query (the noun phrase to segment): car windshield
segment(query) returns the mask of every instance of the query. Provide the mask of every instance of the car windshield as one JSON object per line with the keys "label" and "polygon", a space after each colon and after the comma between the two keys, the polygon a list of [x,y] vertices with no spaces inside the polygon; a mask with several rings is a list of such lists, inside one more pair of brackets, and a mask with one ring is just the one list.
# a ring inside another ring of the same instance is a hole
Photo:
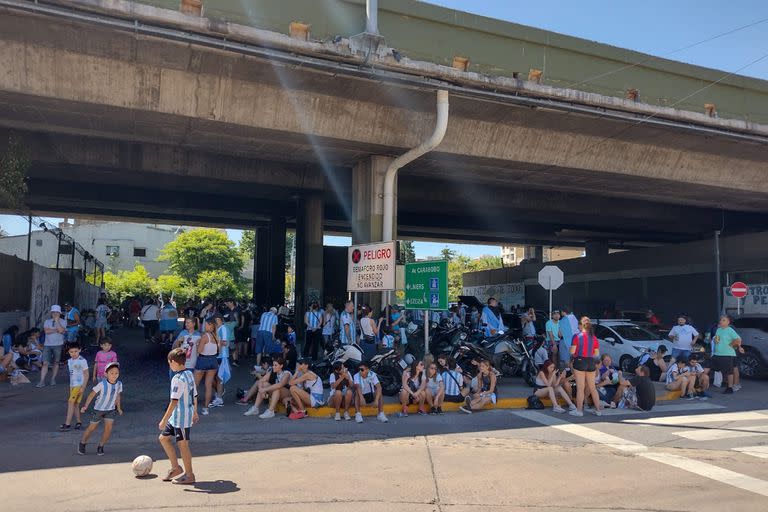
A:
{"label": "car windshield", "polygon": [[652,333],[638,326],[626,325],[618,325],[614,326],[611,326],[613,330],[617,332],[623,339],[630,341],[654,341],[662,339],[657,335]]}

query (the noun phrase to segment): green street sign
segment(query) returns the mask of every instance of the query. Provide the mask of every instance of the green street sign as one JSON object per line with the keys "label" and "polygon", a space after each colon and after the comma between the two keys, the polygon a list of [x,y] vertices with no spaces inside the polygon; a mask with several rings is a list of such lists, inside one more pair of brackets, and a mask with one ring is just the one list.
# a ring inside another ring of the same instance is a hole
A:
{"label": "green street sign", "polygon": [[448,310],[448,274],[446,261],[426,261],[428,262],[409,263],[405,265],[405,307],[411,309]]}

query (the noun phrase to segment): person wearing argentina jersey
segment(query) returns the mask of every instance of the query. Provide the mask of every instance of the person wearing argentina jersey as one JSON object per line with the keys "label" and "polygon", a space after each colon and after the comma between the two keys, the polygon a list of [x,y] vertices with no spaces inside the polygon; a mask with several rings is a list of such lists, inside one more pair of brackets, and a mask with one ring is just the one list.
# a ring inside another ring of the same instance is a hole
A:
{"label": "person wearing argentina jersey", "polygon": [[355,317],[354,304],[351,300],[345,303],[345,308],[340,317],[341,341],[342,345],[347,345],[356,343],[357,339],[357,322]]}
{"label": "person wearing argentina jersey", "polygon": [[292,410],[288,419],[295,420],[307,417],[306,406],[317,408],[325,404],[322,379],[313,372],[309,370],[309,365],[312,360],[308,357],[303,357],[298,359],[297,363],[296,374],[289,382],[290,388]]}
{"label": "person wearing argentina jersey", "polygon": [[97,455],[104,455],[104,446],[108,441],[111,435],[115,416],[115,411],[122,416],[123,412],[121,404],[121,399],[123,388],[122,382],[118,380],[120,375],[119,363],[111,362],[105,367],[104,379],[94,386],[86,401],[85,405],[81,408],[81,413],[85,413],[95,398],[94,408],[89,425],[83,434],[78,447],[78,452],[81,456],[86,454],[86,445],[88,440],[98,427],[100,423],[104,420],[104,430],[97,448]]}
{"label": "person wearing argentina jersey", "polygon": [[[198,421],[197,404],[197,390],[192,372],[185,368],[186,356],[184,349],[178,348],[170,351],[168,355],[169,367],[175,374],[171,382],[170,402],[165,413],[158,426],[161,431],[159,438],[160,443],[171,463],[171,467],[166,474],[162,481],[171,481],[175,484],[189,485],[195,483],[195,477],[192,467],[192,457],[189,445],[191,426]],[[172,442],[174,436],[183,460],[183,468],[179,465],[176,450]]]}

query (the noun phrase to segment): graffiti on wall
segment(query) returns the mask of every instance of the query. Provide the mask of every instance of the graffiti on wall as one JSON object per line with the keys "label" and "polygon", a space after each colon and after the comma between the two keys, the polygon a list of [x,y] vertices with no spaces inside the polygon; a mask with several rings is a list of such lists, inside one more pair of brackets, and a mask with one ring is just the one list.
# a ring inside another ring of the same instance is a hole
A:
{"label": "graffiti on wall", "polygon": [[59,273],[55,270],[49,269],[38,265],[34,265],[32,275],[31,297],[30,304],[30,326],[42,327],[42,323],[46,319],[51,306],[57,301],[59,289]]}

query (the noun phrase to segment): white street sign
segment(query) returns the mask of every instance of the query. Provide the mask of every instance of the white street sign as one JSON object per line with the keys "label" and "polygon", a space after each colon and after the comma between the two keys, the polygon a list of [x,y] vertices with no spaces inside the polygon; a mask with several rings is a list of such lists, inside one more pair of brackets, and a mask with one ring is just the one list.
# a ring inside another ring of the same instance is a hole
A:
{"label": "white street sign", "polygon": [[552,314],[552,294],[553,290],[558,289],[564,282],[564,275],[561,269],[556,266],[548,265],[541,269],[538,275],[539,284],[545,289],[549,291],[549,313]]}
{"label": "white street sign", "polygon": [[557,290],[564,282],[564,275],[561,269],[556,266],[548,265],[541,269],[538,275],[538,283],[547,290]]}
{"label": "white street sign", "polygon": [[348,280],[347,288],[349,292],[370,292],[395,290],[396,256],[395,241],[352,246],[348,249]]}

